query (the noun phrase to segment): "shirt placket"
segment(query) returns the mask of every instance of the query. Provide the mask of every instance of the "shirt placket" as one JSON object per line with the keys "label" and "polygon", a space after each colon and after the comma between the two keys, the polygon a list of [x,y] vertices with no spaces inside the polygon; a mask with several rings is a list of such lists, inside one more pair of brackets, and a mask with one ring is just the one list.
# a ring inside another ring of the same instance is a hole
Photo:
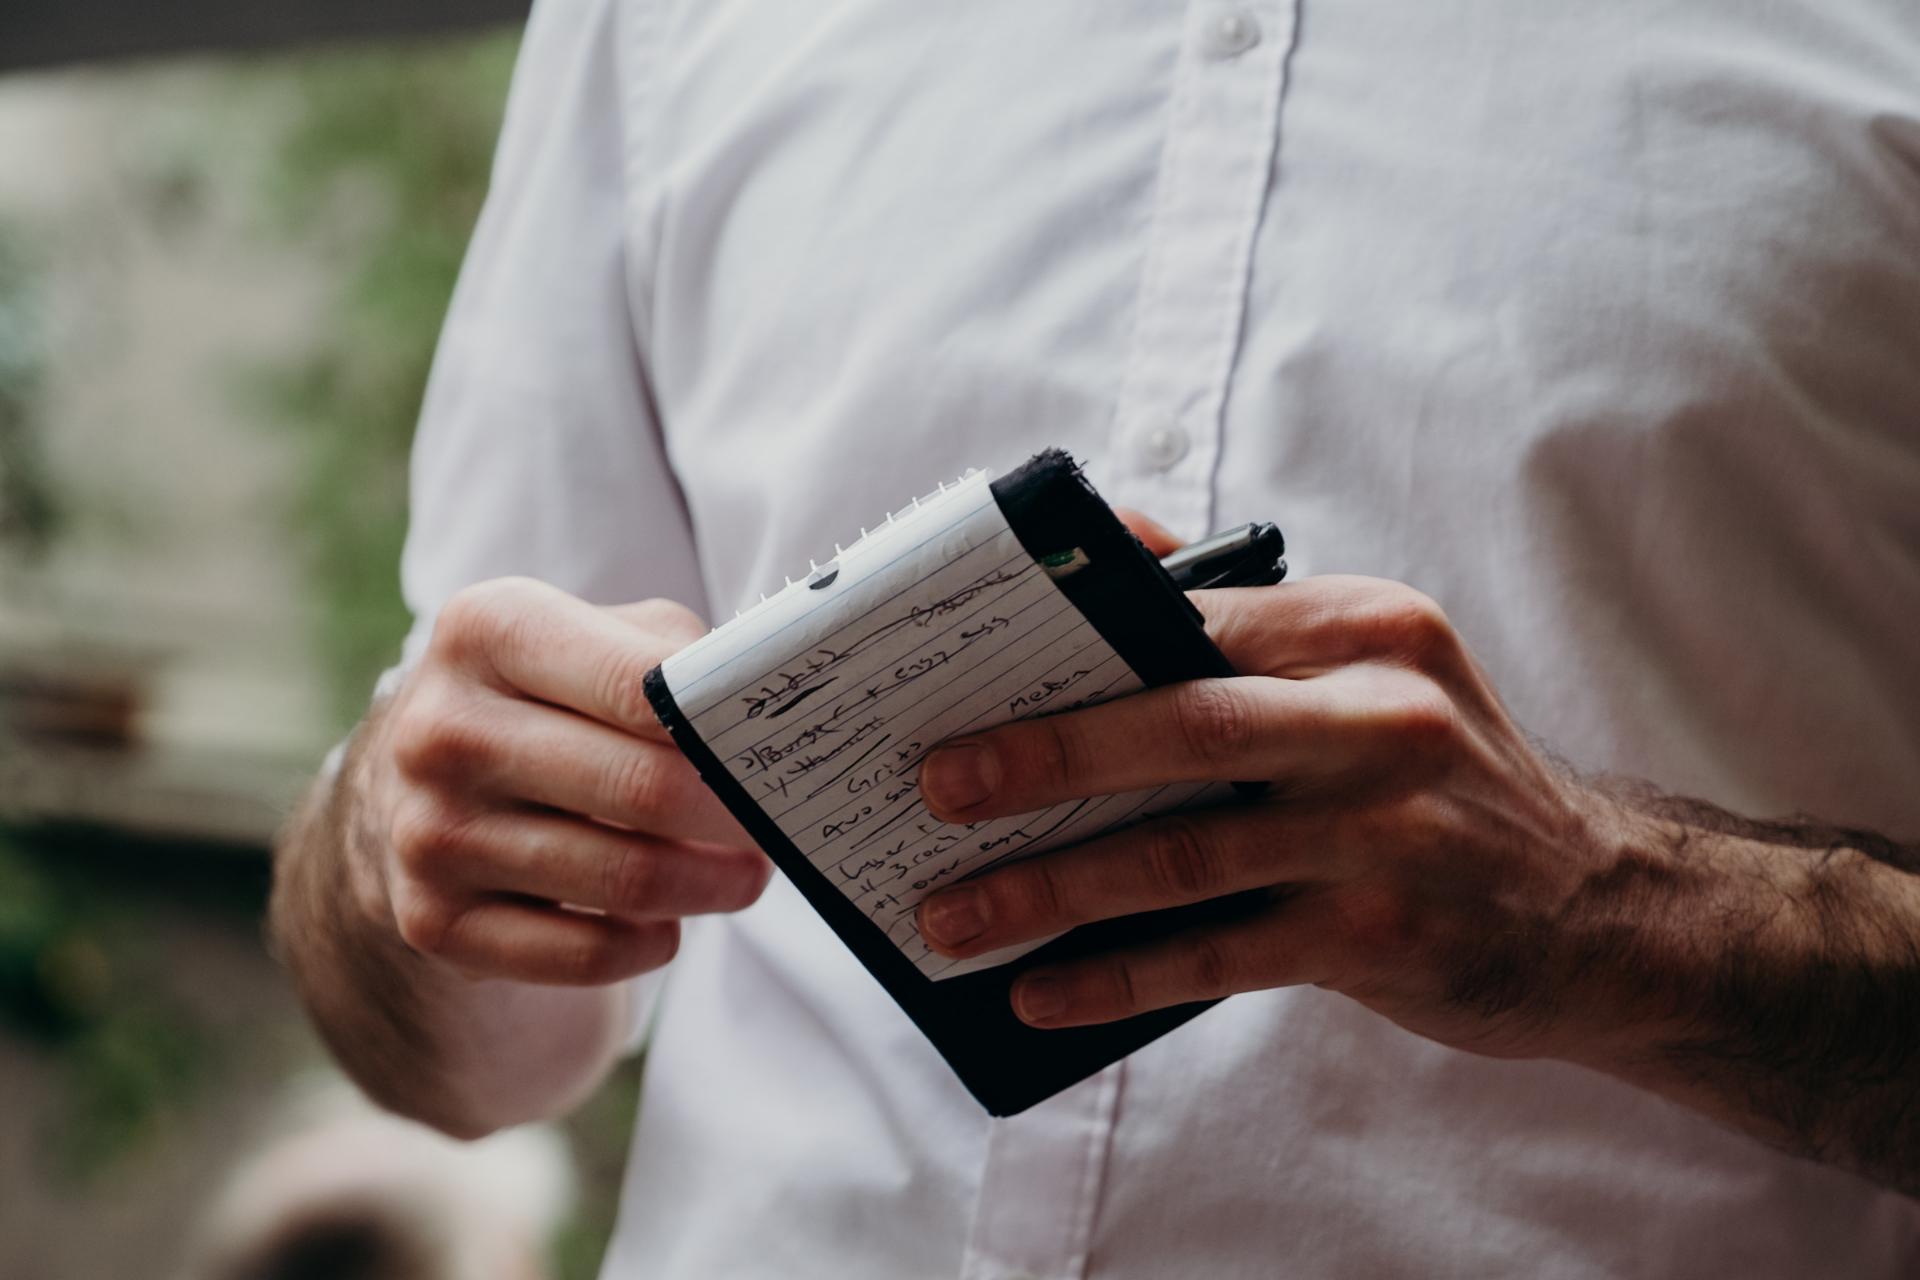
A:
{"label": "shirt placket", "polygon": [[[1287,59],[1297,25],[1296,0],[1238,5],[1193,4],[1187,12],[1172,92],[1141,287],[1103,487],[1114,502],[1139,508],[1190,539],[1209,530],[1226,392],[1243,320],[1253,239],[1269,187]],[[1083,1280],[1126,1069],[1118,1063],[1021,1115],[993,1122],[962,1268],[962,1280]]]}
{"label": "shirt placket", "polygon": [[1237,5],[1201,3],[1189,7],[1175,80],[1130,348],[1113,424],[1104,489],[1112,502],[1141,509],[1187,539],[1210,532],[1226,396],[1244,318],[1253,241],[1271,183],[1287,64],[1297,25],[1297,0]]}
{"label": "shirt placket", "polygon": [[1115,1064],[1020,1115],[991,1122],[985,1164],[962,1266],[961,1280],[1079,1280],[1085,1273],[1094,1214],[1105,1169],[1124,1072],[1124,1064]]}

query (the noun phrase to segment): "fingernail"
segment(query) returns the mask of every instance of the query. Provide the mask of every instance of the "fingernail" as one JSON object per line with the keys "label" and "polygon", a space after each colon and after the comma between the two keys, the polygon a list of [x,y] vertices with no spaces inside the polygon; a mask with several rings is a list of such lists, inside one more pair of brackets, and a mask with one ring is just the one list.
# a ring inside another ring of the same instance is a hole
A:
{"label": "fingernail", "polygon": [[1055,978],[1044,976],[1030,976],[1020,980],[1015,984],[1012,995],[1016,1011],[1023,1020],[1032,1023],[1044,1023],[1057,1018],[1066,1011],[1067,995],[1064,984]]}
{"label": "fingernail", "polygon": [[919,781],[923,796],[930,802],[950,812],[963,811],[984,802],[992,795],[1000,780],[1000,767],[995,753],[984,745],[976,743],[960,743],[939,748],[928,756],[921,766]]}
{"label": "fingernail", "polygon": [[971,889],[956,889],[927,900],[920,908],[920,928],[923,935],[935,945],[950,948],[965,944],[983,933],[987,926],[984,897],[978,891]]}

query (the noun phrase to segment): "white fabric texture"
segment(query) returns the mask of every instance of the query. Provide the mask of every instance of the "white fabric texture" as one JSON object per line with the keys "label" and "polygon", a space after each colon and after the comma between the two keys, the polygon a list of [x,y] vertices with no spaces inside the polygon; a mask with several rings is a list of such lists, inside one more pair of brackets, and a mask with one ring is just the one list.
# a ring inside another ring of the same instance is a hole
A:
{"label": "white fabric texture", "polygon": [[[1409,581],[1443,602],[1523,724],[1569,758],[1762,815],[1795,811],[1920,837],[1920,7],[1907,0],[1616,0],[1615,4],[1493,6],[1461,0],[823,2],[544,0],[530,25],[486,209],[448,322],[418,442],[405,584],[423,636],[449,593],[490,575],[530,573],[602,602],[661,594],[729,613],[899,501],[972,464],[1002,469],[1053,443],[1081,455],[1105,493],[1191,536],[1253,518],[1283,525],[1297,573],[1360,572]],[[693,925],[666,982],[610,1277],[1061,1277],[1895,1277],[1920,1273],[1920,1206],[1840,1173],[1774,1154],[1685,1111],[1572,1066],[1489,1061],[1439,1048],[1317,989],[1242,995],[1026,1116],[990,1123],[901,1014],[781,880],[754,909]]]}

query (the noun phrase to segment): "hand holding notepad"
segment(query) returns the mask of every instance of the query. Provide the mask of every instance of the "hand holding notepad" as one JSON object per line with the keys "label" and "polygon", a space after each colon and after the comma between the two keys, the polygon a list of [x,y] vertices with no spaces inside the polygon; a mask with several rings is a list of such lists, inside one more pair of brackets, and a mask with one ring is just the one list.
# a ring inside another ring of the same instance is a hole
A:
{"label": "hand holding notepad", "polygon": [[[1173,680],[1231,673],[1179,591],[1059,453],[1050,451],[997,483],[977,472],[898,513],[813,572],[670,658],[648,678],[648,692],[664,724],[734,814],[931,1038],[990,1110],[1018,1110],[1198,1012],[1192,1007],[1100,1029],[1044,1033],[1023,1027],[1004,1006],[1009,963],[1049,943],[1045,939],[962,962],[931,952],[918,936],[913,911],[928,894],[991,866],[1085,840],[1146,817],[1231,795],[1222,784],[1190,783],[1066,803],[1035,813],[970,825],[945,824],[929,814],[918,793],[917,768],[928,749],[958,734],[1112,698]],[[979,1065],[991,1044],[1042,1039],[1052,1068],[1023,1072]]]}

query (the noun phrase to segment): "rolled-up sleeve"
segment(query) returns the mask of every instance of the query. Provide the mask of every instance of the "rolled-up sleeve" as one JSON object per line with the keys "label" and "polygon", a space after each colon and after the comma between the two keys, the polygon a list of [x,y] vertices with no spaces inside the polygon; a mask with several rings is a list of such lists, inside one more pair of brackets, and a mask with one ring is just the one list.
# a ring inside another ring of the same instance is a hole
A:
{"label": "rolled-up sleeve", "polygon": [[411,523],[402,563],[402,590],[416,620],[405,649],[407,662],[419,655],[443,601],[466,585],[502,575],[529,575],[602,604],[662,595],[705,610],[684,504],[665,457],[639,342],[628,217],[629,127],[622,110],[628,76],[618,0],[543,0],[533,10],[516,69],[487,197],[444,325],[415,441],[411,475]]}

